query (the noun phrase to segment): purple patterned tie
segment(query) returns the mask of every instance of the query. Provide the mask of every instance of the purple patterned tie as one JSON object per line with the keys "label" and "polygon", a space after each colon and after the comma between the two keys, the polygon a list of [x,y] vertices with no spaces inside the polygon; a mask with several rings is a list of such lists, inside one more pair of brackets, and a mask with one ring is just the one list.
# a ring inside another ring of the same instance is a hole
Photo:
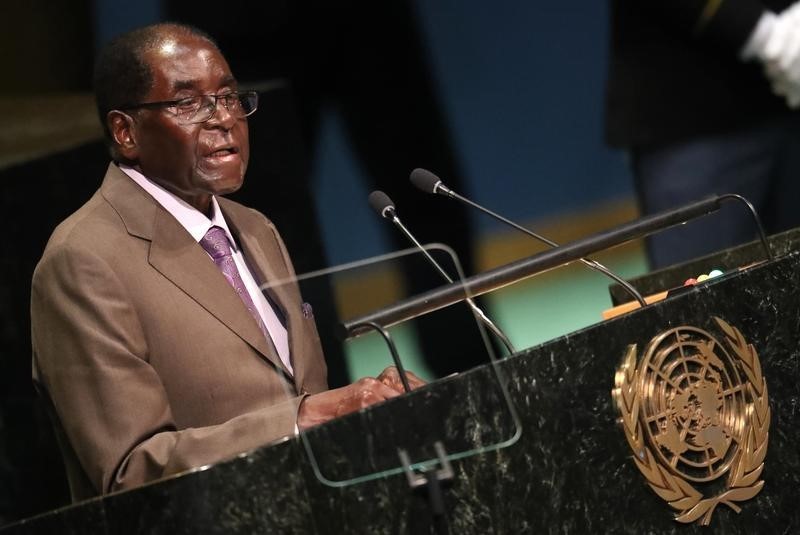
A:
{"label": "purple patterned tie", "polygon": [[239,296],[267,339],[272,340],[262,319],[257,310],[251,297],[246,288],[233,258],[231,248],[224,230],[217,226],[212,226],[200,241],[200,245],[212,258],[216,265]]}

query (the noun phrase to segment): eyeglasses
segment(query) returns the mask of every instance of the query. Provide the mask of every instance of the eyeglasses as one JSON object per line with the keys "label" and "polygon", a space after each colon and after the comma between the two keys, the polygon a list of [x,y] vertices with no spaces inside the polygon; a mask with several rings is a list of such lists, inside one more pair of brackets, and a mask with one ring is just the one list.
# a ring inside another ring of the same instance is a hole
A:
{"label": "eyeglasses", "polygon": [[151,108],[156,109],[160,108],[171,109],[172,112],[182,124],[196,124],[208,121],[215,115],[217,108],[217,102],[221,101],[225,108],[234,118],[239,119],[249,116],[256,111],[258,103],[258,94],[255,90],[245,92],[232,92],[219,95],[211,94],[194,96],[176,100],[133,104],[119,107],[123,110],[131,110],[143,108]]}

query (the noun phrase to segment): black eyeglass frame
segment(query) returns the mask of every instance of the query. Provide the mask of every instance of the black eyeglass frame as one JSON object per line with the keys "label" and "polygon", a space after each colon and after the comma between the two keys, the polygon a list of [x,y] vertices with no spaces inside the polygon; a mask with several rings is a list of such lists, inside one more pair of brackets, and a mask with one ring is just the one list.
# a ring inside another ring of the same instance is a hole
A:
{"label": "black eyeglass frame", "polygon": [[[179,103],[199,98],[214,98],[214,105],[211,114],[205,119],[197,121],[187,121],[186,124],[201,124],[213,118],[216,113],[218,101],[221,97],[226,110],[231,111],[227,103],[227,99],[235,95],[237,99],[241,103],[243,98],[248,97],[254,99],[253,108],[249,111],[240,116],[234,115],[237,119],[248,117],[253,114],[258,108],[258,91],[233,91],[228,93],[218,94],[208,94],[196,95],[179,99],[131,104],[120,106],[118,109],[123,111],[141,109],[164,109],[177,106]],[[200,104],[194,112],[196,114],[202,107],[202,99]],[[180,113],[173,112],[175,116],[180,118]]]}

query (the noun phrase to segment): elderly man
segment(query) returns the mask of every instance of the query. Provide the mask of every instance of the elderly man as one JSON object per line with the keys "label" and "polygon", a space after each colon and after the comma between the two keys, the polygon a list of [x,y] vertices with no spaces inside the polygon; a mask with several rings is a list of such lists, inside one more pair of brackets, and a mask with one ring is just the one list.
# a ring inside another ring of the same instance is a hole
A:
{"label": "elderly man", "polygon": [[240,92],[227,63],[212,39],[195,28],[165,23],[139,29],[117,38],[99,55],[95,75],[96,100],[113,159],[97,194],[55,230],[34,274],[32,296],[33,379],[52,410],[74,500],[138,485],[192,467],[215,462],[401,393],[395,369],[339,389],[326,391],[326,370],[310,307],[302,302],[297,286],[269,284],[293,278],[293,269],[278,232],[262,214],[218,196],[236,191],[242,184],[248,160],[247,116],[257,109],[257,93]]}

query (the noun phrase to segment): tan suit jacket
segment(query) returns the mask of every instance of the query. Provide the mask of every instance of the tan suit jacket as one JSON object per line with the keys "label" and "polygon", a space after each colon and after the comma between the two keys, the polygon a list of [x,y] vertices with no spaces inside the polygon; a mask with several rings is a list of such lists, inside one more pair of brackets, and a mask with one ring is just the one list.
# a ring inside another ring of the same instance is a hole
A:
{"label": "tan suit jacket", "polygon": [[[112,163],[96,195],[55,230],[34,273],[32,289],[32,332],[34,381],[52,409],[75,500],[133,486],[194,467],[210,464],[294,433],[298,405],[304,395],[326,389],[326,370],[313,317],[304,313],[298,288],[291,284],[265,290],[286,321],[294,376],[287,374],[277,354],[239,298],[205,252],[167,211]],[[257,280],[264,284],[294,276],[286,249],[274,226],[261,214],[224,198],[219,205]]]}

